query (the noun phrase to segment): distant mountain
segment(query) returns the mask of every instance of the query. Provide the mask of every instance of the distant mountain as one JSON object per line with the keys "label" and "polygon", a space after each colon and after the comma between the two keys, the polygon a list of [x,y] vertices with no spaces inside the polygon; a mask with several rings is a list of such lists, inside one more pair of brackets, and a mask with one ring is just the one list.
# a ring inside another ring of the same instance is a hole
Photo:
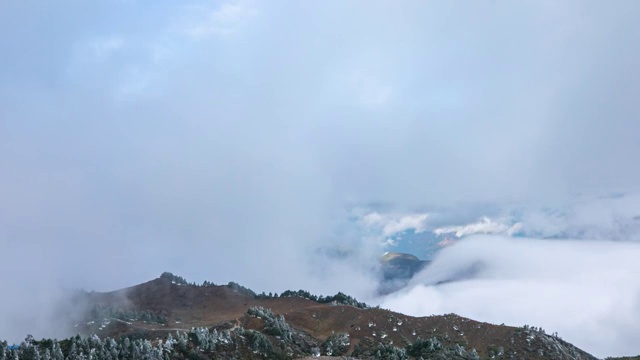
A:
{"label": "distant mountain", "polygon": [[382,257],[380,262],[382,263],[384,277],[387,279],[404,278],[411,278],[417,272],[423,269],[428,262],[419,259],[415,256],[410,254],[390,252],[386,252]]}
{"label": "distant mountain", "polygon": [[[594,359],[596,358],[555,336],[545,334],[543,330],[529,327],[519,328],[478,322],[452,314],[426,317],[413,317],[378,308],[372,308],[343,293],[332,296],[316,296],[302,290],[285,292],[281,294],[258,294],[236,283],[220,286],[206,282],[201,285],[190,284],[181,277],[166,273],[159,278],[143,284],[108,293],[84,293],[85,316],[83,320],[73,325],[81,336],[61,341],[28,339],[17,348],[9,349],[6,343],[0,346],[0,359],[43,359],[45,353],[50,360],[79,359],[112,360],[137,359],[281,359],[348,356],[357,359]],[[417,258],[404,254],[386,254],[382,261],[399,274],[404,274],[400,269],[417,269],[421,263]]]}
{"label": "distant mountain", "polygon": [[416,257],[416,256],[409,254],[393,252],[387,252],[380,258],[381,282],[378,292],[382,294],[388,294],[403,288],[414,275],[425,267],[429,262],[421,260]]}

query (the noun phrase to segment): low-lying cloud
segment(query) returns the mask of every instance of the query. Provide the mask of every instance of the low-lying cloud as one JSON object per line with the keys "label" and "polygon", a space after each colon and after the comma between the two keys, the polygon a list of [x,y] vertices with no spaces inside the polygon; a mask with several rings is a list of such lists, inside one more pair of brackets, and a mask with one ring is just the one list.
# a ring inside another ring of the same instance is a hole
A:
{"label": "low-lying cloud", "polygon": [[374,230],[381,230],[381,235],[388,237],[411,230],[417,233],[425,232],[425,223],[429,214],[388,214],[382,215],[376,212],[373,212],[363,217],[362,221],[365,227]]}
{"label": "low-lying cloud", "polygon": [[384,299],[381,306],[412,315],[423,316],[434,314],[454,313],[482,321],[519,326],[525,325],[540,326],[549,333],[557,332],[566,340],[598,356],[628,355],[640,352],[637,342],[640,332],[637,325],[640,318],[640,285],[637,281],[637,275],[640,271],[640,244],[603,241],[548,240],[491,236],[472,236],[442,251],[427,268],[417,275],[405,289]]}
{"label": "low-lying cloud", "polygon": [[489,218],[485,216],[475,223],[464,225],[453,226],[436,228],[433,232],[437,235],[445,235],[449,234],[454,235],[459,238],[462,237],[475,234],[501,234],[512,235],[521,230],[522,224],[518,222],[512,225],[505,224],[493,221]]}

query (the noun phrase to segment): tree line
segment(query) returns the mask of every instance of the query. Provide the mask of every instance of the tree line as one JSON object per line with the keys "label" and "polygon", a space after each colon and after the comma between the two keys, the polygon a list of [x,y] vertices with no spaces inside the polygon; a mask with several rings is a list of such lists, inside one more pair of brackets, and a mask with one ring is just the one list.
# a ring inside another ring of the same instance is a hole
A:
{"label": "tree line", "polygon": [[[278,293],[269,292],[268,294],[264,292],[258,294],[252,290],[235,282],[229,282],[226,286],[240,293],[259,299],[265,299],[289,297],[298,297],[307,299],[315,302],[324,304],[345,305],[352,306],[363,309],[371,308],[365,303],[359,301],[353,297],[340,292],[334,295],[326,296],[312,294],[308,291],[304,290],[287,290],[278,295]],[[206,281],[199,285],[194,282],[190,283],[187,280],[180,276],[175,275],[169,272],[164,272],[159,278],[169,280],[176,284],[202,287],[217,286],[216,284]]]}

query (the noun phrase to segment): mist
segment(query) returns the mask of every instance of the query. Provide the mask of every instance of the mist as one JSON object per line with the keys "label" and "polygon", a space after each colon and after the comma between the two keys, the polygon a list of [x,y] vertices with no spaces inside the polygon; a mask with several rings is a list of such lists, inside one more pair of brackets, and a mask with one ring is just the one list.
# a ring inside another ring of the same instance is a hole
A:
{"label": "mist", "polygon": [[442,251],[431,265],[415,277],[406,289],[385,299],[381,306],[416,316],[453,313],[497,324],[503,323],[514,326],[532,325],[544,328],[549,334],[557,331],[562,338],[600,357],[638,353],[638,302],[640,298],[640,288],[635,280],[638,269],[637,257],[640,253],[640,245],[635,243],[598,241],[519,239],[499,237],[470,237]]}
{"label": "mist", "polygon": [[[36,0],[0,3],[0,243],[6,255],[0,263],[5,295],[0,301],[0,338],[23,339],[26,331],[38,337],[61,336],[56,320],[57,294],[66,289],[108,291],[147,281],[168,270],[192,281],[238,282],[259,292],[301,288],[325,294],[343,291],[400,309],[404,301],[375,298],[376,278],[369,271],[381,253],[395,248],[390,238],[404,231],[427,232],[439,227],[464,225],[485,216],[503,215],[516,208],[571,208],[576,197],[638,192],[640,169],[634,165],[640,151],[637,95],[639,87],[637,2],[494,3],[346,2],[169,1],[161,4],[119,0],[42,2]],[[591,218],[532,210],[523,221],[525,228],[546,229],[532,237],[561,236],[581,240],[570,243],[578,252],[584,239],[635,241],[638,237],[633,226],[617,233],[594,232]],[[417,296],[438,296],[442,288],[416,283],[405,293]],[[521,321],[515,314],[478,314],[470,310],[467,315],[498,322]],[[559,274],[535,281],[553,283],[573,278],[580,270],[557,267]],[[549,323],[549,330],[570,333],[562,324]],[[620,273],[634,272],[633,264],[619,263]],[[517,246],[548,249],[532,240]],[[638,197],[626,197],[626,208],[634,208]],[[609,325],[616,331],[626,328],[614,319]],[[453,253],[467,249],[460,244]]]}

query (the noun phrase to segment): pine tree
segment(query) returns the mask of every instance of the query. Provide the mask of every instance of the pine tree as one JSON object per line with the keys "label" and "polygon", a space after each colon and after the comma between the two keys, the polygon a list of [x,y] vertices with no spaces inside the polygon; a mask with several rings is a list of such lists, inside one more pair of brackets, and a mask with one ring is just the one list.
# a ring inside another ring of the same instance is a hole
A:
{"label": "pine tree", "polygon": [[53,349],[52,360],[65,360],[64,355],[58,342],[59,341],[54,340],[53,347]]}
{"label": "pine tree", "polygon": [[131,358],[134,360],[142,359],[141,358],[142,352],[140,347],[137,341],[135,341],[132,343],[132,347]]}
{"label": "pine tree", "polygon": [[163,358],[163,347],[162,340],[160,340],[157,345],[157,346],[152,349],[152,359],[155,360],[162,360]]}
{"label": "pine tree", "polygon": [[125,338],[120,345],[120,359],[131,359],[131,344],[129,338]]}
{"label": "pine tree", "polygon": [[78,358],[79,352],[77,344],[76,346],[75,338],[72,342],[67,359],[70,360],[75,360]]}
{"label": "pine tree", "polygon": [[209,340],[208,338],[209,343],[208,348],[209,346],[210,351],[215,351],[218,340],[218,333],[216,329],[214,329],[210,332],[209,336]]}
{"label": "pine tree", "polygon": [[186,352],[187,348],[187,338],[185,334],[182,334],[178,333],[177,336],[178,337],[177,344],[176,343],[177,349],[181,352]]}
{"label": "pine tree", "polygon": [[109,352],[109,355],[111,355],[111,359],[114,360],[118,360],[118,356],[120,352],[118,349],[118,343],[114,340],[110,338],[109,337],[106,341],[107,345],[106,347]]}
{"label": "pine tree", "polygon": [[5,340],[4,342],[0,343],[0,360],[6,360],[7,358],[6,354],[8,345]]}
{"label": "pine tree", "polygon": [[169,353],[172,352],[173,344],[174,344],[174,340],[170,333],[169,333],[165,342],[164,341],[163,347],[164,351]]}
{"label": "pine tree", "polygon": [[33,342],[30,347],[33,349],[32,352],[32,359],[35,360],[42,360],[42,357],[39,350],[37,346],[33,345]]}

